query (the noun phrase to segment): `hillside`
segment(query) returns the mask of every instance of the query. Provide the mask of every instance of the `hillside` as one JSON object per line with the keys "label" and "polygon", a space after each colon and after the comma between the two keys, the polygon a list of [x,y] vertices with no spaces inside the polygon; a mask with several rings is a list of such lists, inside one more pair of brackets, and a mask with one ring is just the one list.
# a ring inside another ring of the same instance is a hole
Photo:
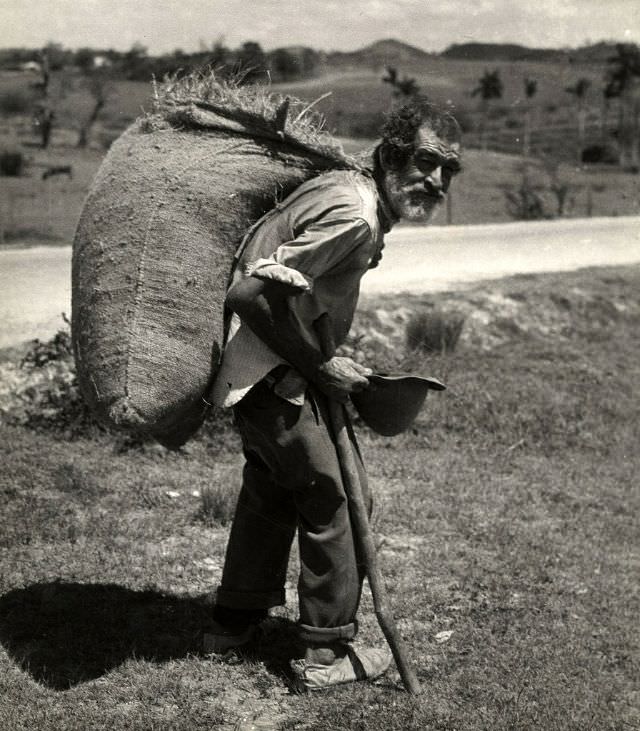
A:
{"label": "hillside", "polygon": [[445,58],[467,60],[496,61],[557,61],[566,59],[566,52],[555,49],[545,49],[531,48],[516,44],[500,44],[471,42],[462,44],[453,44],[440,54]]}
{"label": "hillside", "polygon": [[452,45],[447,48],[439,55],[444,58],[451,59],[483,61],[487,62],[498,61],[520,61],[560,63],[605,63],[610,57],[615,56],[616,46],[615,41],[602,41],[574,49],[558,48],[535,48],[509,43],[488,43],[474,42]]}
{"label": "hillside", "polygon": [[395,39],[383,39],[354,52],[334,52],[327,54],[326,61],[328,66],[341,68],[350,67],[354,68],[361,67],[366,69],[383,67],[387,65],[401,67],[405,69],[414,69],[423,67],[433,60],[435,54],[430,54],[421,49]]}
{"label": "hillside", "polygon": [[434,60],[443,59],[465,61],[500,62],[526,62],[599,64],[604,63],[615,54],[617,44],[613,41],[603,41],[573,49],[561,48],[543,48],[529,47],[513,43],[494,43],[472,42],[451,45],[440,53],[430,53],[419,48],[395,39],[383,39],[358,50],[350,52],[330,52],[324,55],[327,67],[347,69],[363,69],[380,68],[390,65],[414,71],[427,71],[432,67]]}

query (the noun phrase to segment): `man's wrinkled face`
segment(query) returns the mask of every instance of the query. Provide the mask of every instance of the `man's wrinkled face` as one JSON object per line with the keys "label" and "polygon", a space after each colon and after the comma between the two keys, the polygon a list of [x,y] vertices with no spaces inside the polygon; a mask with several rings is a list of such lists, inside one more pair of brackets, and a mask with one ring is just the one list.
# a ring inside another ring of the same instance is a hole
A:
{"label": "man's wrinkled face", "polygon": [[416,222],[427,222],[431,217],[437,205],[444,200],[453,176],[461,169],[460,161],[459,142],[447,141],[438,136],[428,124],[418,130],[416,134],[416,148],[411,158],[399,169],[387,169],[384,181],[384,186],[391,205],[398,216],[406,220]]}

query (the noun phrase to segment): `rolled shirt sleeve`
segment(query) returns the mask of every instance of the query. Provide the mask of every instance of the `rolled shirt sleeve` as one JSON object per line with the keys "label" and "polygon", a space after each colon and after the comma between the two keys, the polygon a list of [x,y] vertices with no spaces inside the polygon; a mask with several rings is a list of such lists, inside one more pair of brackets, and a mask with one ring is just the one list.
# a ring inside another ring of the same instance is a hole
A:
{"label": "rolled shirt sleeve", "polygon": [[371,232],[368,224],[363,218],[354,218],[349,220],[329,218],[315,222],[294,239],[280,244],[271,256],[248,263],[245,268],[245,275],[281,282],[301,292],[312,292],[315,278],[328,274],[342,266],[349,266],[352,255],[364,244],[371,241]]}

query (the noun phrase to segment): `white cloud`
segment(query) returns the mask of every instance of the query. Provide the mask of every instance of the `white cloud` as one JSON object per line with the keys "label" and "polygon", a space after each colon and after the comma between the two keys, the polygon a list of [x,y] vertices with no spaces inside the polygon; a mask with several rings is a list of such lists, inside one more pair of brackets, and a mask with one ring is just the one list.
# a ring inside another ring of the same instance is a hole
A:
{"label": "white cloud", "polygon": [[250,4],[244,0],[39,0],[0,0],[0,25],[3,29],[2,45],[6,46],[39,45],[53,39],[71,47],[86,45],[127,48],[139,39],[153,52],[168,51],[180,46],[187,51],[197,48],[200,39],[209,44],[223,34],[231,46],[247,40],[256,40],[266,47],[300,43],[323,49],[354,49],[381,38],[394,37],[430,50],[439,50],[452,43],[473,40],[551,46],[578,45],[586,39],[619,38],[640,42],[640,2],[633,0],[449,0],[257,0]]}

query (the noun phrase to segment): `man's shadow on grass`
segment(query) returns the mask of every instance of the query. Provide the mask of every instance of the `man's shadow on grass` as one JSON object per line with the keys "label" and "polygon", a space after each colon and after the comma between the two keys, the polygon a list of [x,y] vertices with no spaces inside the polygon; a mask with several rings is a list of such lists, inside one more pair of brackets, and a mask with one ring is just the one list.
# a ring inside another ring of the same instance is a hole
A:
{"label": "man's shadow on grass", "polygon": [[[0,642],[13,660],[38,682],[56,690],[63,690],[100,677],[130,658],[161,662],[183,658],[190,655],[203,656],[203,635],[207,632],[211,614],[211,602],[209,596],[183,597],[151,591],[134,591],[118,585],[52,582],[35,584],[21,589],[12,590],[0,597]],[[268,670],[286,680],[290,677],[288,661],[298,653],[294,622],[283,619],[270,619],[265,624],[262,632],[245,653],[251,659],[264,662]]]}

